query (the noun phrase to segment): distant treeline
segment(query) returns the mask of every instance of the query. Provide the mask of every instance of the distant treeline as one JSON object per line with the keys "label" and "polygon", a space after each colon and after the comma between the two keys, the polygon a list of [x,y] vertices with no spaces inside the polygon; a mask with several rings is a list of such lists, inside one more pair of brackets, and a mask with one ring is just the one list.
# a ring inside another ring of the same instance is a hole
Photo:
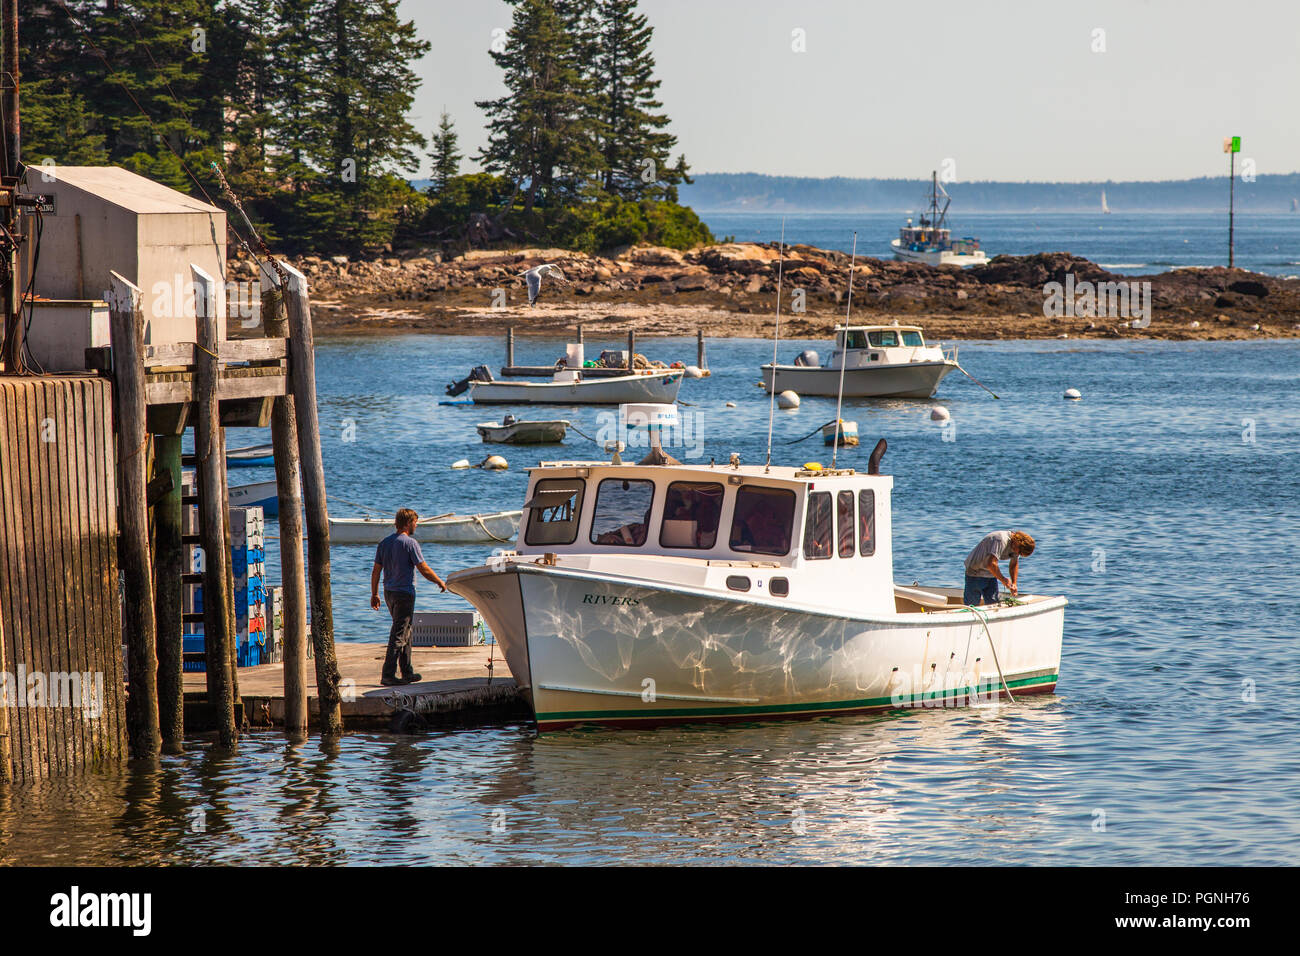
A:
{"label": "distant treeline", "polygon": [[[396,0],[19,0],[23,157],[27,164],[120,165],[178,189],[224,204],[211,163],[218,163],[261,232],[281,252],[371,252],[400,244],[533,241],[590,249],[643,240],[681,246],[710,238],[699,218],[676,202],[678,185],[689,182],[686,159],[669,155],[675,145],[656,95],[650,28],[634,0],[513,0],[513,25],[488,51],[503,73],[508,95],[478,104],[488,116],[488,145],[476,158],[486,172],[461,176],[456,130],[445,113],[430,140],[408,120],[419,81],[413,64],[431,48],[400,15]],[[407,182],[427,147],[434,166],[433,183],[421,192]]]}
{"label": "distant treeline", "polygon": [[[1228,200],[1226,160],[1224,176],[1171,181],[1060,183],[961,181],[943,184],[962,213],[1020,211],[1100,212],[1102,190],[1113,212],[1166,211],[1226,211]],[[753,173],[705,173],[695,174],[693,184],[682,189],[682,199],[698,210],[721,211],[855,212],[864,211],[899,212],[921,208],[930,189],[930,180],[779,177]],[[1235,208],[1250,212],[1289,212],[1300,195],[1300,173],[1258,176],[1253,182],[1241,179],[1240,171],[1235,186]]]}

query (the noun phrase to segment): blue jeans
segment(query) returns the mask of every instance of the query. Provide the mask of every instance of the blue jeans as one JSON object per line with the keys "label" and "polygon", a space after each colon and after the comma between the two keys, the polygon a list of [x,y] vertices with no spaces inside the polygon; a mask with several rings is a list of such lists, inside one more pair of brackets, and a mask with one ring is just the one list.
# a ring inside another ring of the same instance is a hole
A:
{"label": "blue jeans", "polygon": [[983,604],[997,604],[999,592],[997,579],[989,577],[976,577],[966,574],[965,581],[963,604],[977,606]]}

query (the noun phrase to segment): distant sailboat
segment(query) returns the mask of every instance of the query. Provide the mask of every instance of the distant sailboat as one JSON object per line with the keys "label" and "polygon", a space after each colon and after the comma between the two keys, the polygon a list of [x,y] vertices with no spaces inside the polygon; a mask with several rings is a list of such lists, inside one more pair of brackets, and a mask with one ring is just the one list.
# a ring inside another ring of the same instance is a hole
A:
{"label": "distant sailboat", "polygon": [[1111,211],[1108,205],[1105,190],[1103,189],[1101,193],[1101,210],[1103,214],[1110,214]]}

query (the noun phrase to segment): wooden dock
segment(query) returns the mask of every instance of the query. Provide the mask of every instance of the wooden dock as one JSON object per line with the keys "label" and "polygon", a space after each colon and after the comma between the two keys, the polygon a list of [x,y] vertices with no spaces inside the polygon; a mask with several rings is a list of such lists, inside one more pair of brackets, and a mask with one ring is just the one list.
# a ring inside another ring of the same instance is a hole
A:
{"label": "wooden dock", "polygon": [[[480,645],[464,648],[413,648],[413,668],[424,677],[420,683],[390,688],[379,683],[387,643],[341,641],[334,644],[341,680],[343,721],[349,729],[402,729],[411,719],[403,710],[419,716],[416,725],[479,724],[527,717],[527,709],[498,647],[493,654],[492,677],[488,679],[488,646]],[[273,727],[284,725],[283,665],[277,663],[238,668],[238,683],[245,716],[250,726]],[[188,672],[183,675],[187,701],[199,698],[206,686],[203,672]],[[309,693],[308,705],[314,721],[319,706],[315,693]],[[189,715],[185,720],[190,730],[198,729]]]}

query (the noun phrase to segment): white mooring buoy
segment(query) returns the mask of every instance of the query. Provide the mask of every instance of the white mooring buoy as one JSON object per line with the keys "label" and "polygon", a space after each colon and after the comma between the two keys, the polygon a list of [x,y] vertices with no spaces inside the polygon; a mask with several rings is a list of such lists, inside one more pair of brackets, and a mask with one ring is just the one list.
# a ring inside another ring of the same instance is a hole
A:
{"label": "white mooring buoy", "polygon": [[733,408],[737,407],[735,401],[727,401],[724,406],[728,408]]}
{"label": "white mooring buoy", "polygon": [[687,365],[684,370],[685,377],[696,379],[703,377],[703,371],[699,366],[693,365]]}
{"label": "white mooring buoy", "polygon": [[1069,388],[1064,393],[1064,398],[1070,400],[1080,400],[1082,397],[1081,392],[1075,388]]}
{"label": "white mooring buoy", "polygon": [[490,455],[480,463],[479,467],[488,470],[503,470],[508,468],[508,461],[503,457],[499,455]]}
{"label": "white mooring buoy", "polygon": [[942,406],[936,406],[931,409],[930,415],[931,421],[947,421],[951,419],[951,415],[948,409]]}
{"label": "white mooring buoy", "polygon": [[451,469],[467,469],[471,467],[471,463],[466,459],[461,459],[451,464]]}
{"label": "white mooring buoy", "polygon": [[790,409],[799,408],[801,400],[797,393],[792,390],[785,390],[778,394],[776,401],[779,408],[786,409]]}

